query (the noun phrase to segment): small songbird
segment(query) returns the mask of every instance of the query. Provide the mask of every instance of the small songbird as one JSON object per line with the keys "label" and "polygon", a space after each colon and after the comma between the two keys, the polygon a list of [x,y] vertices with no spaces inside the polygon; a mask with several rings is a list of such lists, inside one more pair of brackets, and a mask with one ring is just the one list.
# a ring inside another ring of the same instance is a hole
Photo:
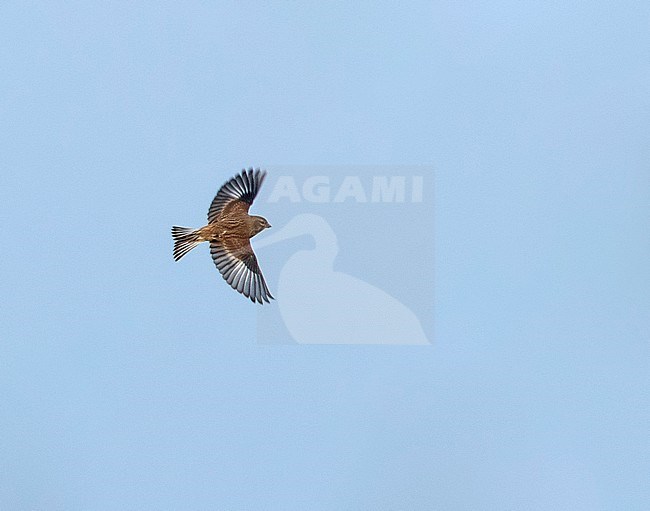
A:
{"label": "small songbird", "polygon": [[266,284],[249,240],[258,233],[271,226],[264,217],[248,215],[249,209],[258,193],[266,175],[265,171],[250,168],[233,177],[221,187],[212,202],[208,212],[208,224],[198,229],[174,226],[171,231],[174,242],[173,258],[177,261],[201,242],[208,241],[212,258],[218,270],[231,287],[250,299],[261,304],[265,301],[269,304],[273,298]]}

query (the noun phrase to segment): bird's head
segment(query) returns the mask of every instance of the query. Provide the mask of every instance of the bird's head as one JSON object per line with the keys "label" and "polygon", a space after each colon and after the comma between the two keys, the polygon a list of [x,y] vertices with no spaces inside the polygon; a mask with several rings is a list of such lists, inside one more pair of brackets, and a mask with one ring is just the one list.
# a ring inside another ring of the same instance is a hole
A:
{"label": "bird's head", "polygon": [[253,231],[256,234],[264,230],[271,227],[270,223],[264,218],[260,216],[252,216]]}

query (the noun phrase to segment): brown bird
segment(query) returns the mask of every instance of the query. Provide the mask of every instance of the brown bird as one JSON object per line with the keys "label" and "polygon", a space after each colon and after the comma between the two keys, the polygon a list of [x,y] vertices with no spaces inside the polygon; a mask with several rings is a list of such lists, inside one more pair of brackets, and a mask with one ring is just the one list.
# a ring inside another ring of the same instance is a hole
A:
{"label": "brown bird", "polygon": [[273,298],[266,284],[249,240],[264,229],[271,227],[267,220],[260,216],[250,216],[248,212],[266,176],[266,172],[250,168],[233,177],[221,187],[211,203],[208,213],[208,224],[198,229],[174,226],[171,231],[174,242],[173,258],[177,261],[201,242],[208,241],[213,260],[218,270],[231,287],[252,300],[261,304],[265,301],[269,304]]}

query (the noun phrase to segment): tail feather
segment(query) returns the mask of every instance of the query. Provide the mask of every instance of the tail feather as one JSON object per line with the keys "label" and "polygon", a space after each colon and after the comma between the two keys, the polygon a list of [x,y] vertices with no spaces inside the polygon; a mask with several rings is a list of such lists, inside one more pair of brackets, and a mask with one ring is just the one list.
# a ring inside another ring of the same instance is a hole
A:
{"label": "tail feather", "polygon": [[198,229],[194,229],[185,227],[172,226],[172,236],[174,240],[174,248],[173,252],[174,260],[176,261],[180,260],[183,256],[203,241],[199,239]]}

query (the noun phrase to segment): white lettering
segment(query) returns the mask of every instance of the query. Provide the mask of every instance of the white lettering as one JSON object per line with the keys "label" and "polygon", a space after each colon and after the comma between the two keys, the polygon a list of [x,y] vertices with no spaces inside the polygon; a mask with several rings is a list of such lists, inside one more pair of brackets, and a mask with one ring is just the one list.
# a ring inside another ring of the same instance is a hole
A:
{"label": "white lettering", "polygon": [[325,176],[313,176],[306,179],[302,188],[303,196],[306,201],[317,203],[325,203],[330,201],[330,196],[329,177]]}
{"label": "white lettering", "polygon": [[356,200],[356,202],[367,202],[366,195],[359,177],[357,176],[346,176],[343,181],[334,199],[334,202],[344,202],[348,198],[352,198]]}
{"label": "white lettering", "polygon": [[[314,203],[343,203],[350,199],[354,202],[363,203],[370,201],[374,203],[404,203],[407,199],[407,193],[410,192],[408,198],[413,203],[423,203],[424,183],[424,176],[372,176],[372,181],[364,184],[359,176],[345,176],[337,188],[332,189],[331,177],[323,175],[305,177],[301,187],[297,185],[295,177],[286,175],[278,177],[268,199],[269,203],[276,203],[283,200],[295,203],[303,201]],[[410,184],[410,191],[406,188]]]}
{"label": "white lettering", "polygon": [[296,185],[294,178],[291,176],[279,176],[274,188],[269,197],[268,202],[277,202],[282,198],[288,198],[292,202],[300,202],[301,200],[300,194]]}
{"label": "white lettering", "polygon": [[406,179],[405,176],[391,176],[390,179],[385,176],[374,176],[373,180],[371,198],[372,202],[404,202],[405,198]]}
{"label": "white lettering", "polygon": [[423,201],[423,176],[413,176],[412,181],[412,187],[411,202],[415,203],[418,202],[418,203]]}

